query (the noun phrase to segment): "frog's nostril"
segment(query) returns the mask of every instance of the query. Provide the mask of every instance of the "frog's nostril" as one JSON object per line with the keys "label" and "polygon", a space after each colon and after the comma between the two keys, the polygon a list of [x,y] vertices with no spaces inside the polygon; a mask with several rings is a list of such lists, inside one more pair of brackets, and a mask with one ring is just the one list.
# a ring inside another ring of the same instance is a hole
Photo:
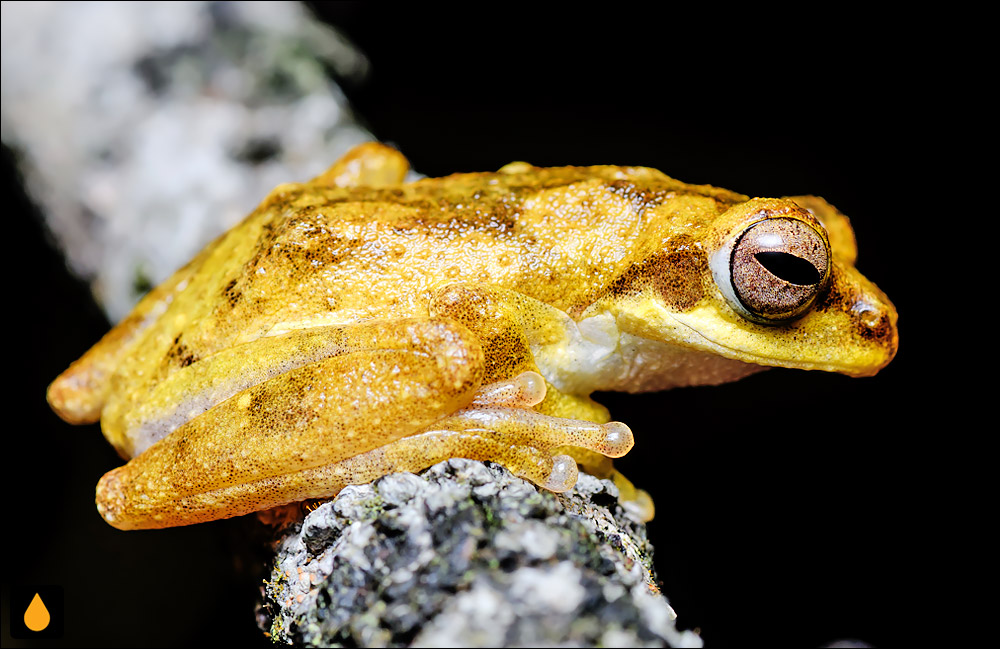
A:
{"label": "frog's nostril", "polygon": [[882,317],[881,312],[873,306],[865,302],[857,302],[852,308],[858,319],[865,325],[869,327],[874,327],[878,325]]}
{"label": "frog's nostril", "polygon": [[893,358],[898,347],[898,333],[895,314],[891,304],[882,303],[877,300],[872,301],[863,297],[858,297],[851,306],[851,314],[854,320],[856,333],[861,339],[882,348],[885,352],[885,359],[883,365]]}

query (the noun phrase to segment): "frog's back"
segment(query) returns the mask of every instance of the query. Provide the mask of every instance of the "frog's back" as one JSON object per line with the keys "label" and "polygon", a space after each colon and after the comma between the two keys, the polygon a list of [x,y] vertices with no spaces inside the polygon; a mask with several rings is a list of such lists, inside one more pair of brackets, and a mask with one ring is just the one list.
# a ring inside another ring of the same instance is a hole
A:
{"label": "frog's back", "polygon": [[[309,183],[280,186],[240,225],[218,240],[189,284],[170,307],[184,324],[184,342],[174,339],[172,330],[151,331],[146,349],[159,349],[167,358],[201,357],[240,343],[294,329],[368,319],[425,315],[431,295],[440,287],[455,282],[481,283],[512,289],[571,313],[585,306],[636,259],[648,254],[660,240],[699,228],[745,196],[714,187],[684,184],[650,168],[570,167],[541,169],[515,163],[499,173],[472,173],[429,179],[390,188],[332,188]],[[649,208],[667,203],[676,218],[659,218],[655,227],[642,221]]]}

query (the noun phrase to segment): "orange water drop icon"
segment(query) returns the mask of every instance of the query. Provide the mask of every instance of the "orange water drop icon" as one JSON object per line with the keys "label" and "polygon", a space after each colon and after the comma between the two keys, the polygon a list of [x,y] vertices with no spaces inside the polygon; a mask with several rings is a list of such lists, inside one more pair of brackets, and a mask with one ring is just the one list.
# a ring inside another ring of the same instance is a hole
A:
{"label": "orange water drop icon", "polygon": [[49,611],[45,606],[39,594],[36,593],[30,603],[23,616],[24,622],[28,629],[37,632],[44,630],[49,624],[51,619]]}

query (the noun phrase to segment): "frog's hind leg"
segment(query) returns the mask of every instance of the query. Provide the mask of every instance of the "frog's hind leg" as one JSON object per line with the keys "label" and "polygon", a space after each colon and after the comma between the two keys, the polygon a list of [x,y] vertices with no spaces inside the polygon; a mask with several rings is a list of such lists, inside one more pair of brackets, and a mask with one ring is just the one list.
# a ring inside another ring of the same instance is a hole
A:
{"label": "frog's hind leg", "polygon": [[[54,411],[67,422],[75,424],[93,423],[99,419],[109,392],[111,375],[138,336],[163,313],[171,298],[202,265],[207,257],[211,255],[228,233],[223,235],[165,282],[150,291],[138,304],[129,315],[113,328],[95,345],[51,383],[47,392],[47,398]],[[367,142],[355,147],[342,157],[328,170],[310,182],[341,187],[387,187],[403,183],[410,164],[401,153],[391,147],[375,142]]]}
{"label": "frog's hind leg", "polygon": [[240,515],[304,499],[332,496],[343,485],[324,483],[322,469],[419,432],[471,403],[482,379],[482,350],[476,338],[462,325],[447,319],[416,318],[394,321],[376,321],[309,330],[301,335],[326,336],[332,340],[324,358],[306,341],[285,341],[288,349],[276,356],[263,353],[275,342],[265,338],[236,350],[250,364],[258,351],[272,359],[278,370],[294,367],[272,376],[255,371],[260,382],[249,386],[226,384],[233,372],[227,359],[204,359],[206,376],[190,380],[211,392],[204,399],[218,402],[206,409],[204,404],[189,403],[196,414],[126,464],[102,477],[97,490],[98,509],[109,523],[123,529],[166,527]]}
{"label": "frog's hind leg", "polygon": [[[567,443],[616,457],[626,454],[633,444],[631,430],[617,422],[598,424],[542,415],[529,408],[545,396],[541,376],[531,372],[481,388],[470,405],[398,440],[371,429],[389,421],[400,428],[405,422],[383,404],[378,409],[380,421],[369,419],[364,445],[325,455],[330,461],[316,465],[293,439],[288,441],[297,452],[285,453],[290,457],[259,458],[259,450],[248,448],[240,452],[242,465],[217,447],[209,457],[199,452],[199,460],[190,462],[188,443],[199,444],[196,429],[220,423],[214,408],[179,430],[124,466],[105,475],[98,486],[98,508],[112,526],[127,529],[186,524],[252,512],[293,501],[333,496],[347,484],[362,484],[396,471],[417,471],[452,457],[498,462],[520,476],[552,491],[566,491],[577,482],[577,464],[571,456],[552,452]],[[198,465],[208,468],[215,482],[209,486]],[[286,472],[265,471],[278,459]],[[186,480],[178,466],[186,463],[182,470],[199,474]],[[251,465],[254,479],[233,474],[248,473],[246,465]],[[379,362],[373,356],[367,362]]]}

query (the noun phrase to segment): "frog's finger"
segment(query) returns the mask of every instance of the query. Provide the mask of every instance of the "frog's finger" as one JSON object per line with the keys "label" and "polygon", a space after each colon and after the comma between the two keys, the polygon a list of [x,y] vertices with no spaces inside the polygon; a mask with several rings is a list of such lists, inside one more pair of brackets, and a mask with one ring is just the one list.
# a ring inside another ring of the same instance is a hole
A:
{"label": "frog's finger", "polygon": [[622,474],[618,470],[613,470],[611,478],[619,490],[619,501],[622,506],[635,517],[642,522],[648,522],[654,519],[655,513],[654,503],[649,493],[636,487]]}
{"label": "frog's finger", "polygon": [[528,371],[522,373],[511,379],[492,383],[484,386],[477,392],[473,400],[473,405],[481,406],[500,405],[514,407],[532,407],[543,401],[546,395],[547,390],[544,378],[536,372]]}
{"label": "frog's finger", "polygon": [[396,471],[418,471],[441,461],[454,457],[496,462],[503,465],[513,473],[551,491],[562,492],[572,488],[576,483],[578,476],[576,462],[568,455],[554,455],[543,450],[534,444],[513,444],[506,435],[487,430],[433,430],[398,440],[381,449],[382,475]]}
{"label": "frog's finger", "polygon": [[653,519],[655,514],[655,508],[651,496],[645,491],[637,487],[613,466],[611,459],[592,450],[571,446],[549,449],[553,454],[564,453],[571,457],[585,472],[600,478],[611,479],[619,490],[619,501],[622,506],[640,521],[647,522]]}
{"label": "frog's finger", "polygon": [[503,434],[510,444],[529,444],[534,447],[545,450],[562,446],[581,447],[614,458],[624,456],[634,446],[634,437],[628,426],[623,423],[614,421],[603,424],[546,415],[531,410],[516,408],[475,406],[464,409],[449,417],[434,424],[435,428],[454,430],[488,430]]}

